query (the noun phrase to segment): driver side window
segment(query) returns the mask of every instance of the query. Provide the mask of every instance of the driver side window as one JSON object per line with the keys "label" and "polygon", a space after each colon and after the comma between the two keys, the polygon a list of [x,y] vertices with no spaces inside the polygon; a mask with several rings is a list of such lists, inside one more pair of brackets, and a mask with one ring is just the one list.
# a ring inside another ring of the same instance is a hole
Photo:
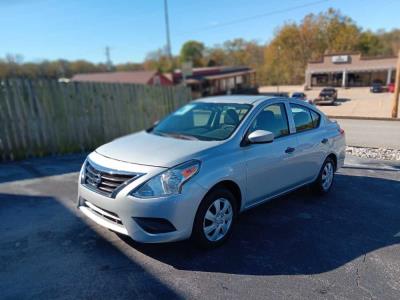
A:
{"label": "driver side window", "polygon": [[250,132],[257,130],[263,130],[272,132],[276,138],[284,136],[289,135],[289,128],[285,106],[283,103],[277,103],[275,104],[269,105],[262,110],[258,115],[250,127]]}

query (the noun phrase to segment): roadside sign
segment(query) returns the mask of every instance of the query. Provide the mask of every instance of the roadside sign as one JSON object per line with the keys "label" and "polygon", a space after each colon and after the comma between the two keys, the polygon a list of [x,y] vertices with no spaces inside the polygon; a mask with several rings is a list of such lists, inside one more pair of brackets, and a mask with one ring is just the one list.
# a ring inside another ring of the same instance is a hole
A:
{"label": "roadside sign", "polygon": [[191,76],[193,73],[193,65],[191,61],[187,61],[189,62],[183,62],[181,68],[182,75],[185,77]]}
{"label": "roadside sign", "polygon": [[331,61],[332,59],[332,63],[338,64],[343,63],[349,63],[350,61],[350,56],[348,55],[335,55],[337,56],[332,56]]}

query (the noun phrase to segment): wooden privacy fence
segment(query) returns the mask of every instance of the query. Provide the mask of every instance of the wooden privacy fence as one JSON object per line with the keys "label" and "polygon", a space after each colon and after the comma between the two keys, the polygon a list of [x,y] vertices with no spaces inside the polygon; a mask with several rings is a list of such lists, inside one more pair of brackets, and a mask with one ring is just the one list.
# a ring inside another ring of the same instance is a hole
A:
{"label": "wooden privacy fence", "polygon": [[0,160],[12,160],[51,154],[58,154],[92,150],[98,146],[117,137],[149,127],[152,123],[190,100],[190,90],[185,87],[168,87],[126,84],[86,83],[59,83],[53,80],[37,80],[13,79],[0,82]]}

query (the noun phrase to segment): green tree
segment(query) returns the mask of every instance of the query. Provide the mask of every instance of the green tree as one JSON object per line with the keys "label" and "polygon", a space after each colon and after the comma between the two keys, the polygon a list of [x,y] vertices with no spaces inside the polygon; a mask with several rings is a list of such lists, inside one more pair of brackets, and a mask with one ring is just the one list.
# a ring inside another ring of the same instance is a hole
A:
{"label": "green tree", "polygon": [[183,44],[183,45],[180,52],[180,59],[181,63],[183,62],[190,61],[193,63],[193,67],[199,67],[203,66],[203,53],[205,49],[205,47],[203,43],[197,41],[191,40]]}
{"label": "green tree", "polygon": [[125,63],[121,64],[117,64],[115,67],[116,71],[132,71],[143,70],[143,65],[139,63]]}
{"label": "green tree", "polygon": [[204,56],[205,65],[210,66],[222,66],[226,64],[226,60],[227,56],[225,51],[219,46],[213,46],[215,47],[210,47],[205,50],[205,58]]}
{"label": "green tree", "polygon": [[143,64],[144,69],[147,70],[157,70],[161,72],[171,72],[174,68],[175,64],[175,60],[173,57],[172,62],[170,58],[169,58],[165,49],[159,49],[155,51],[153,51],[148,53],[145,60]]}
{"label": "green tree", "polygon": [[273,84],[299,84],[304,82],[304,75],[306,66],[309,60],[314,60],[320,58],[326,53],[331,53],[347,51],[354,51],[358,49],[361,30],[352,19],[344,15],[339,11],[330,8],[328,11],[316,15],[312,14],[306,15],[300,23],[287,23],[277,30],[273,39],[265,48],[264,55],[264,65],[261,72],[266,79],[266,83]]}
{"label": "green tree", "polygon": [[395,29],[389,32],[382,31],[382,30],[377,32],[377,35],[381,42],[383,46],[382,53],[382,55],[397,55],[400,48],[400,29]]}
{"label": "green tree", "polygon": [[358,43],[357,48],[360,52],[366,55],[373,56],[382,55],[384,51],[384,46],[381,38],[376,34],[370,31],[366,31],[366,32],[361,33]]}
{"label": "green tree", "polygon": [[361,30],[350,17],[344,15],[339,11],[331,8],[325,13],[320,13],[318,17],[317,24],[321,28],[323,36],[325,37],[324,41],[325,41],[324,45],[327,51],[331,52],[354,51],[356,49]]}

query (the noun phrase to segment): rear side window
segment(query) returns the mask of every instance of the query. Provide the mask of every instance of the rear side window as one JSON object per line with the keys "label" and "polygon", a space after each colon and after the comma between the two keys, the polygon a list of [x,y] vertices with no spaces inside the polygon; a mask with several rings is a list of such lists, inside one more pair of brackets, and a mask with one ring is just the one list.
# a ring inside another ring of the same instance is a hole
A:
{"label": "rear side window", "polygon": [[313,124],[313,128],[317,128],[319,126],[321,117],[318,113],[312,110],[310,110]]}
{"label": "rear side window", "polygon": [[303,106],[294,104],[290,104],[291,110],[293,117],[296,129],[296,132],[300,132],[308,130],[315,128],[311,114],[311,111],[307,108]]}

